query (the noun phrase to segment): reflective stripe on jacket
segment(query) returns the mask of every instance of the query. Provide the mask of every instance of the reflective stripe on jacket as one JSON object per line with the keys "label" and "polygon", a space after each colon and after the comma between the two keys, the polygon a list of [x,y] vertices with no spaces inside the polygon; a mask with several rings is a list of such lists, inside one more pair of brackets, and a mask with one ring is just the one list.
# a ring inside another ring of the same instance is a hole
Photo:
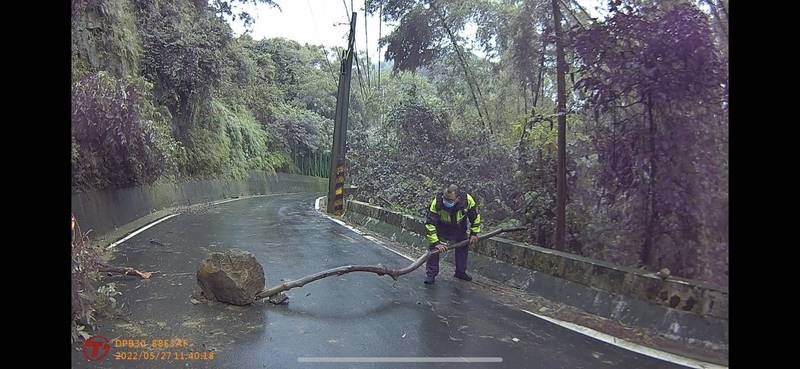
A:
{"label": "reflective stripe on jacket", "polygon": [[[426,231],[426,238],[431,246],[440,242],[439,237],[440,233],[451,235],[464,234],[469,230],[469,235],[478,235],[481,231],[481,219],[476,202],[470,194],[459,194],[459,200],[452,208],[448,209],[443,206],[443,194],[438,194],[433,199],[428,209],[425,223]],[[466,225],[469,220],[469,227]]]}

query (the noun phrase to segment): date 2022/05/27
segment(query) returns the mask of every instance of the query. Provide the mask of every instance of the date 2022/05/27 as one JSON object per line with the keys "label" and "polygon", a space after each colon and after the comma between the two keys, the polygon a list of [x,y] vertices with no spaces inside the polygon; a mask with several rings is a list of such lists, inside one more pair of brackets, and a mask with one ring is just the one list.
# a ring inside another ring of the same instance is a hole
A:
{"label": "date 2022/05/27", "polygon": [[212,351],[204,352],[162,351],[123,351],[119,352],[115,352],[113,356],[115,360],[137,361],[140,360],[156,360],[193,361],[207,361],[214,360],[216,353]]}

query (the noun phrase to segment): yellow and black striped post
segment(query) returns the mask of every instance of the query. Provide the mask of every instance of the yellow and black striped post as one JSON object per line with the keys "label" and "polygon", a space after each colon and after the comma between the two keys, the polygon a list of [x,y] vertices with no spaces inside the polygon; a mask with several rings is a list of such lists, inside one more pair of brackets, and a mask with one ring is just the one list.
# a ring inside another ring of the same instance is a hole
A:
{"label": "yellow and black striped post", "polygon": [[344,201],[345,165],[339,165],[336,169],[335,189],[334,193],[333,210],[333,214],[337,215],[341,215],[343,212]]}

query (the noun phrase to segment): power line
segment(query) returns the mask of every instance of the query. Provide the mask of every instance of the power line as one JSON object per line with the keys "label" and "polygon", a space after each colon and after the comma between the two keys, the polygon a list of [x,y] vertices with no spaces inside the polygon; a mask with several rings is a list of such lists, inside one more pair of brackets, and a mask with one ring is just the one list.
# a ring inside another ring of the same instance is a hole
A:
{"label": "power line", "polygon": [[338,78],[335,69],[328,58],[328,52],[325,46],[321,46],[324,54],[324,60],[326,64],[328,70],[331,74],[334,84],[338,83]]}
{"label": "power line", "polygon": [[309,0],[306,0],[309,9],[310,15],[311,13],[312,22],[315,32],[317,32],[318,35],[319,33],[318,28],[317,28],[314,14],[311,6]]}

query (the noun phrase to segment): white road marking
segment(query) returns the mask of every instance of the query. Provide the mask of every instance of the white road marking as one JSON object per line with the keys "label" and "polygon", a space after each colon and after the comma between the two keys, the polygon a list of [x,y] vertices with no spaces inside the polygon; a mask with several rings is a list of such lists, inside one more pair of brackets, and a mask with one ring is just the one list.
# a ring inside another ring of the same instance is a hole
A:
{"label": "white road marking", "polygon": [[[124,238],[113,243],[106,248],[106,251],[114,247],[135,236],[149,228],[159,223],[176,216],[180,214],[178,213],[166,216],[148,224],[134,231]],[[236,198],[224,200],[221,200],[210,202],[210,205],[217,205],[239,200],[250,198],[261,197],[266,197],[280,195],[303,194],[301,193],[276,193],[274,194],[243,196]],[[198,205],[197,203],[192,205]]]}
{"label": "white road marking", "polygon": [[624,340],[583,326],[534,313],[520,308],[521,311],[556,324],[560,326],[621,348],[672,363],[692,368],[703,369],[726,369],[727,367],[688,358],[674,354],[658,350]]}
{"label": "white road marking", "polygon": [[159,219],[146,225],[131,233],[125,237],[120,240],[113,243],[106,248],[106,251],[116,246],[133,237],[155,225],[180,214],[172,214],[167,216],[166,216]]}
{"label": "white road marking", "polygon": [[[727,369],[727,367],[697,360],[658,350],[623,340],[613,336],[585,327],[572,323],[541,315],[520,308],[521,311],[556,324],[562,327],[585,335],[624,349],[672,363],[698,369]],[[415,259],[394,250],[386,246],[380,241],[343,222],[343,221],[333,218],[320,209],[320,202],[323,197],[318,197],[315,202],[315,208],[321,214],[331,220],[375,242],[384,248],[409,260],[414,261]]]}
{"label": "white road marking", "polygon": [[315,208],[320,214],[336,223],[341,225],[350,230],[376,243],[382,247],[410,261],[416,261],[416,259],[395,250],[386,246],[383,242],[371,236],[365,234],[361,231],[353,227],[338,219],[332,217],[320,209],[320,202],[323,197],[316,198],[315,204]]}

